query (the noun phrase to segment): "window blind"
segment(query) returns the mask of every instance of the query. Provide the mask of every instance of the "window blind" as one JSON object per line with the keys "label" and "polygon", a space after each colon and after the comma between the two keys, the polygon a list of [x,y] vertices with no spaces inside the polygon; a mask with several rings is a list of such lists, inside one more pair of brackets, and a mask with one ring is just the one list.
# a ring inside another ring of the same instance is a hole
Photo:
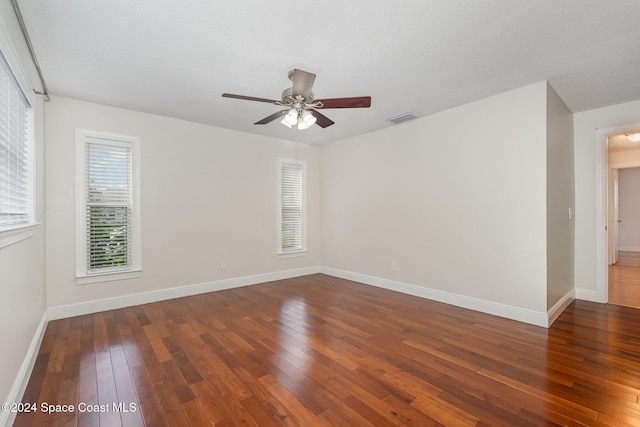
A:
{"label": "window blind", "polygon": [[32,222],[32,201],[33,197],[32,174],[32,140],[31,136],[32,110],[14,76],[0,53],[0,227],[23,224]]}
{"label": "window blind", "polygon": [[294,251],[303,249],[303,209],[302,178],[303,174],[302,165],[296,164],[282,163],[281,168],[281,228],[281,249],[284,251]]}
{"label": "window blind", "polygon": [[86,142],[86,183],[87,269],[89,273],[98,271],[127,269],[132,263],[132,211],[133,207],[132,186],[132,147],[122,143]]}

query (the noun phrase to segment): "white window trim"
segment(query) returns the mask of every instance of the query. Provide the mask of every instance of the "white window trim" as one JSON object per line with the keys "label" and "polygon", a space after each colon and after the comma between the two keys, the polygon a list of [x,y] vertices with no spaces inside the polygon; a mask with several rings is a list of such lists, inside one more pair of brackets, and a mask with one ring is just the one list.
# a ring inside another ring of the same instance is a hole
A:
{"label": "white window trim", "polygon": [[[121,135],[84,129],[76,129],[76,217],[76,281],[77,285],[136,278],[142,276],[141,243],[140,178],[140,138],[136,136]],[[126,270],[87,273],[86,240],[86,170],[85,166],[86,144],[87,138],[92,138],[131,144],[132,150],[132,210],[133,214],[132,223],[132,265]]]}
{"label": "white window trim", "polygon": [[29,238],[35,235],[36,226],[39,225],[36,223],[32,223],[28,224],[21,224],[16,227],[0,230],[0,248],[2,248],[16,243]]}
{"label": "white window trim", "polygon": [[32,136],[30,153],[31,155],[31,167],[30,176],[31,194],[30,223],[18,224],[10,226],[0,227],[0,248],[8,246],[29,238],[35,235],[35,231],[38,224],[36,221],[36,196],[35,173],[36,166],[35,139],[35,106],[36,97],[26,77],[26,73],[11,41],[3,22],[0,19],[0,50],[32,110],[32,115],[33,119],[31,132]]}
{"label": "white window trim", "polygon": [[[307,256],[307,250],[307,173],[306,162],[297,160],[279,158],[277,162],[277,250],[276,252],[278,259],[284,259]],[[302,248],[294,250],[283,250],[282,245],[282,166],[286,164],[300,166],[302,170]]]}

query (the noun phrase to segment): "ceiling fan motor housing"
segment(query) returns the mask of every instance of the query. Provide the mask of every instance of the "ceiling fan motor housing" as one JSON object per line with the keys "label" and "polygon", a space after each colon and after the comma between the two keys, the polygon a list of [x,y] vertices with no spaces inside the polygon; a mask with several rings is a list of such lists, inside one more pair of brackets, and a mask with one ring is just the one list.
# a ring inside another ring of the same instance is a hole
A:
{"label": "ceiling fan motor housing", "polygon": [[[283,90],[281,98],[282,100],[282,104],[286,105],[290,105],[296,102],[300,102],[303,104],[309,104],[313,102],[314,96],[312,92],[309,92],[309,97],[303,97],[299,94],[297,98],[292,95],[292,88],[290,87]],[[300,101],[298,97],[302,99]]]}

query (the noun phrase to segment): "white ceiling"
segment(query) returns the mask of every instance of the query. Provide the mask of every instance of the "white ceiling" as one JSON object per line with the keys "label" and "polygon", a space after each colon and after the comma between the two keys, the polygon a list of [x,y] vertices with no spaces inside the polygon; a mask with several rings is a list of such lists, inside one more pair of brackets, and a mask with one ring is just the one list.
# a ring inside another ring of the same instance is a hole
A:
{"label": "white ceiling", "polygon": [[[304,143],[322,144],[393,125],[384,120],[409,110],[425,115],[547,79],[574,112],[640,99],[640,0],[411,0],[393,1],[371,0],[282,0],[184,1],[157,0],[18,0],[50,93]],[[336,124],[323,130],[318,125],[304,131],[286,128],[276,121],[264,126],[251,124],[282,108],[264,103],[221,98],[223,92],[275,99],[291,84],[286,73],[294,67],[318,74],[313,89],[316,98],[371,95],[372,108],[323,110]]]}

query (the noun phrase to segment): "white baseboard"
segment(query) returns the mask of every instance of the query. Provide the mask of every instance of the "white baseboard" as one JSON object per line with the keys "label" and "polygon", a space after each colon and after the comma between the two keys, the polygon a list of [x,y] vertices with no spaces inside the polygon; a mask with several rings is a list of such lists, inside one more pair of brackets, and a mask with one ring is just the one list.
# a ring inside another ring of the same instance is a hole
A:
{"label": "white baseboard", "polygon": [[[17,374],[7,399],[7,403],[19,403],[22,399],[30,378],[49,319],[47,310],[45,311],[35,332],[22,364]],[[10,412],[0,411],[0,426],[11,426],[13,423],[17,414]]]}
{"label": "white baseboard", "polygon": [[575,288],[575,295],[576,299],[581,300],[589,301],[599,303],[608,303],[608,295],[601,295],[595,290],[585,289],[579,288]]}
{"label": "white baseboard", "polygon": [[547,315],[548,323],[547,327],[551,326],[563,311],[576,299],[575,294],[575,289],[572,289],[565,295],[552,307],[548,310]]}
{"label": "white baseboard", "polygon": [[550,325],[548,313],[535,311],[507,305],[462,295],[447,292],[406,283],[328,267],[322,267],[321,272],[325,274],[374,286],[432,300],[449,304],[481,312],[515,320],[539,326],[546,327]]}
{"label": "white baseboard", "polygon": [[622,247],[619,247],[619,251],[634,252],[640,252],[640,246],[626,246]]}
{"label": "white baseboard", "polygon": [[320,266],[294,269],[228,279],[211,282],[176,287],[97,300],[90,301],[74,304],[52,307],[48,309],[49,319],[53,320],[94,313],[137,305],[178,298],[222,290],[252,285],[261,283],[318,273],[322,270]]}

